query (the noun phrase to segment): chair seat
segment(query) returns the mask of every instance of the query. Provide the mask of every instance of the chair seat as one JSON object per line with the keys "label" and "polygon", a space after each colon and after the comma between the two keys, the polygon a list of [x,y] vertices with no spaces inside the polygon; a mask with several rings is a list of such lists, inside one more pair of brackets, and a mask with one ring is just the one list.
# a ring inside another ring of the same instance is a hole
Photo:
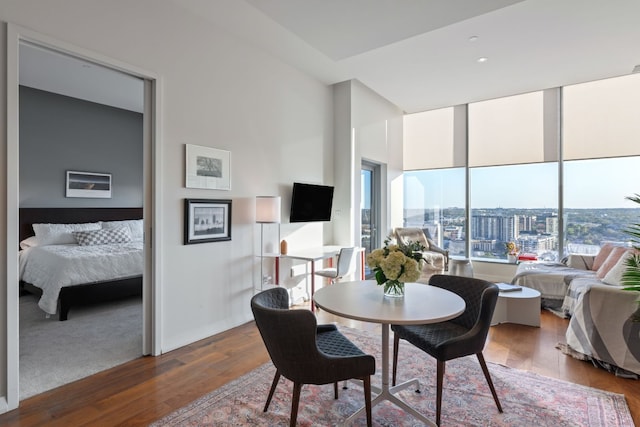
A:
{"label": "chair seat", "polygon": [[329,278],[336,278],[337,276],[337,270],[336,268],[328,267],[330,268],[325,268],[320,270],[316,270],[315,273],[317,275]]}
{"label": "chair seat", "polygon": [[455,338],[465,335],[469,331],[462,326],[449,322],[443,322],[429,325],[392,325],[391,327],[395,334],[436,358],[440,360],[448,360],[457,357],[455,354],[459,352],[466,353],[464,348],[457,349],[456,346],[447,345],[443,346],[442,345]]}
{"label": "chair seat", "polygon": [[342,334],[338,331],[336,325],[319,325],[316,339],[318,348],[324,353],[330,356],[344,357],[349,356],[358,356],[366,354],[356,346]]}

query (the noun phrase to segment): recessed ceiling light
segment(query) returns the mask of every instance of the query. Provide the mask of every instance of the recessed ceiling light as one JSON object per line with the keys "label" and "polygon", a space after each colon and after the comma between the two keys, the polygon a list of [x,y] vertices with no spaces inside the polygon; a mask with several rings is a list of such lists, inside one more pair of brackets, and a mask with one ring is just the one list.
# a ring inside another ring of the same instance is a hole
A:
{"label": "recessed ceiling light", "polygon": [[477,62],[480,63],[484,63],[488,61],[488,58],[486,57],[481,57],[477,59]]}
{"label": "recessed ceiling light", "polygon": [[478,40],[480,38],[477,36],[473,36],[469,37],[468,41],[470,42],[474,42]]}

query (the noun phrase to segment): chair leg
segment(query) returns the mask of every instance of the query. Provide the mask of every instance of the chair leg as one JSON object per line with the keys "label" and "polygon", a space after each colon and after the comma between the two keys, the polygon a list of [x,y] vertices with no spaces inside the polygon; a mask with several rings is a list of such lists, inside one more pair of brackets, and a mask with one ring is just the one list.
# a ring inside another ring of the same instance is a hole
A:
{"label": "chair leg", "polygon": [[440,426],[441,415],[442,397],[443,380],[445,371],[445,361],[437,360],[437,393],[436,400],[437,398],[436,405],[436,425]]}
{"label": "chair leg", "polygon": [[500,413],[504,412],[503,411],[496,392],[489,372],[484,358],[482,352],[478,353],[477,352],[477,356],[482,369],[492,394],[497,407]]}
{"label": "chair leg", "polygon": [[273,396],[275,390],[279,381],[281,374],[276,370],[272,384],[266,403],[264,407],[263,412],[267,412],[269,406]]}
{"label": "chair leg", "polygon": [[398,335],[394,333],[393,355],[392,377],[392,386],[396,386],[397,365],[398,357],[399,343],[399,339],[400,339]]}
{"label": "chair leg", "polygon": [[297,383],[297,381],[294,385],[292,400],[291,416],[290,421],[290,427],[295,427],[297,422],[297,417],[300,397],[301,391],[302,383]]}
{"label": "chair leg", "polygon": [[365,402],[365,406],[367,421],[367,426],[370,427],[372,426],[372,413],[371,390],[371,381],[370,376],[366,376],[362,378],[363,384]]}
{"label": "chair leg", "polygon": [[338,399],[338,382],[334,382],[334,399]]}

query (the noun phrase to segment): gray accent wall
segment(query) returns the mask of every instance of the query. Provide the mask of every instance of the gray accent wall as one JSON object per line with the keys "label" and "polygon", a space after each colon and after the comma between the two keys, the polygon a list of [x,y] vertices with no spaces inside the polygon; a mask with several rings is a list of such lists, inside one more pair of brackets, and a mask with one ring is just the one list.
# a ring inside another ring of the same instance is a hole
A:
{"label": "gray accent wall", "polygon": [[[19,100],[19,140],[20,176],[19,191],[20,207],[141,207],[143,203],[143,119],[142,114],[26,87],[20,85]],[[92,198],[65,198],[66,174],[67,170],[85,172],[112,173],[112,197],[108,199]]]}

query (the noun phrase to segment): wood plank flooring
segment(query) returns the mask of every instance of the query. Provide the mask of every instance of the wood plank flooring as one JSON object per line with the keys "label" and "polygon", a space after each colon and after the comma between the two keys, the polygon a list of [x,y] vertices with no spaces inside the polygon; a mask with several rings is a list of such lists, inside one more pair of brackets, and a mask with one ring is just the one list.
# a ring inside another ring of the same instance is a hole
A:
{"label": "wood plank flooring", "polygon": [[[1,426],[145,426],[268,361],[268,356],[254,323],[250,322],[241,326],[158,357],[145,357],[23,401],[18,409],[0,416]],[[554,347],[559,342],[563,342],[568,321],[542,311],[542,328],[534,328],[520,325],[504,324],[492,327],[484,353],[487,360],[520,369],[528,370],[544,375],[618,393],[625,395],[636,425],[640,425],[640,381],[619,378],[588,363],[564,355]],[[342,319],[319,311],[319,322],[334,322],[379,333],[377,325]]]}

